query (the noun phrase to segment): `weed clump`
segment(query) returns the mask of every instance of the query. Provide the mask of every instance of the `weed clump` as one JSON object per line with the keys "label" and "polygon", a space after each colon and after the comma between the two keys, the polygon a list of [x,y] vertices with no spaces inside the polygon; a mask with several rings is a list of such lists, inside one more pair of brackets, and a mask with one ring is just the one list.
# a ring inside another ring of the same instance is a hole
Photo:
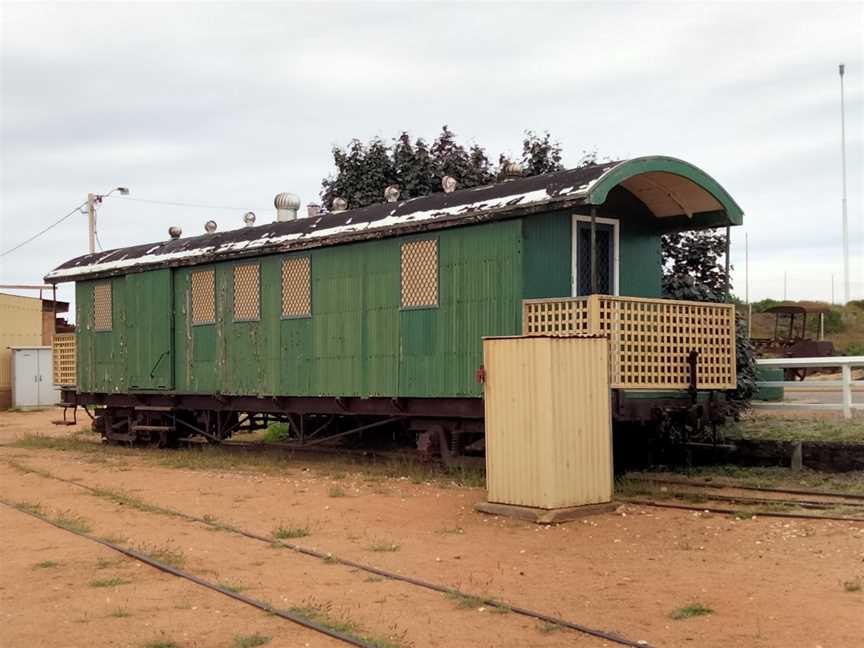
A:
{"label": "weed clump", "polygon": [[129,584],[131,583],[131,581],[117,577],[112,578],[93,580],[88,583],[89,587],[100,588],[117,587],[117,586]]}
{"label": "weed clump", "polygon": [[692,603],[675,610],[668,615],[674,620],[681,620],[710,614],[714,612],[712,609],[700,603]]}
{"label": "weed clump", "polygon": [[278,540],[285,539],[294,539],[308,536],[311,532],[309,525],[302,526],[280,525],[273,530],[272,533],[273,538]]}

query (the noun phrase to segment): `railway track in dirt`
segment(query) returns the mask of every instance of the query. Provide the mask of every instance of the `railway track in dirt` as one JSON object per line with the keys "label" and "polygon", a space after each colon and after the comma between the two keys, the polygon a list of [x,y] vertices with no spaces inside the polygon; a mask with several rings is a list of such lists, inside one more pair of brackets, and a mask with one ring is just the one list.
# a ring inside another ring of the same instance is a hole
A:
{"label": "railway track in dirt", "polygon": [[[353,570],[358,570],[386,580],[403,583],[417,588],[475,601],[489,608],[495,608],[619,645],[634,648],[652,648],[652,645],[642,640],[631,640],[611,631],[602,630],[526,608],[508,604],[498,599],[468,593],[455,588],[379,568],[283,540],[261,535],[250,530],[216,521],[207,517],[201,517],[176,509],[159,506],[126,496],[123,503],[144,512],[165,516],[209,527],[215,530],[227,531],[253,541],[291,550],[300,555],[341,565]],[[0,504],[36,518],[48,524],[103,546],[169,574],[186,580],[239,601],[349,644],[366,648],[373,648],[377,645],[352,635],[345,634],[320,625],[311,620],[234,591],[124,546],[57,523],[39,512],[22,507],[0,497]],[[73,486],[93,495],[111,500],[114,496],[109,491],[88,485],[79,480],[68,479],[42,470],[32,468],[13,460],[3,459],[4,463],[20,471]]]}
{"label": "railway track in dirt", "polygon": [[[864,494],[788,488],[774,488],[750,486],[730,483],[708,483],[681,478],[656,478],[640,476],[627,478],[627,488],[638,492],[618,497],[623,501],[662,507],[713,511],[723,513],[753,513],[765,516],[822,519],[864,522]],[[734,509],[724,508],[736,504]]]}

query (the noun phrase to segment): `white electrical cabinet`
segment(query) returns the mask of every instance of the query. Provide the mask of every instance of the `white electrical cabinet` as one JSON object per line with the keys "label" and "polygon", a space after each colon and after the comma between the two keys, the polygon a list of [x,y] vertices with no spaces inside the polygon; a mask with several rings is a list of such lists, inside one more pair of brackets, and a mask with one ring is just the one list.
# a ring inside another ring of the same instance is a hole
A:
{"label": "white electrical cabinet", "polygon": [[59,400],[59,391],[53,383],[53,376],[52,349],[48,347],[10,347],[11,359],[12,407],[18,409],[34,409],[54,406]]}

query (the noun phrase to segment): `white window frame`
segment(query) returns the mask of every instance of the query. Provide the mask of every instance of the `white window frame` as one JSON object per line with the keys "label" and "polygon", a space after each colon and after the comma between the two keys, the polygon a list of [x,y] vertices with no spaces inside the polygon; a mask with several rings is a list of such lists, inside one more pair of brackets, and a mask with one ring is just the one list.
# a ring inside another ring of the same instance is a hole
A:
{"label": "white window frame", "polygon": [[[576,214],[572,215],[571,238],[571,296],[577,296],[578,288],[578,223],[583,222],[591,223],[591,217],[587,215]],[[615,296],[619,296],[620,268],[619,239],[619,233],[620,221],[617,219],[596,217],[594,221],[598,224],[611,225],[613,230],[613,292]]]}

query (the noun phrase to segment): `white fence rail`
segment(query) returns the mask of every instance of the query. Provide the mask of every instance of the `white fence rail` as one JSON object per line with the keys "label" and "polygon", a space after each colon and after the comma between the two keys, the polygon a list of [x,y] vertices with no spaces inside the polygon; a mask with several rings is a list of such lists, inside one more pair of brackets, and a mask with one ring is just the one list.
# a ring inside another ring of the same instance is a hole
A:
{"label": "white fence rail", "polygon": [[864,356],[843,357],[783,358],[756,360],[759,367],[782,368],[840,368],[841,380],[764,381],[756,383],[761,387],[772,387],[795,388],[809,391],[841,389],[841,403],[754,403],[755,407],[770,409],[786,408],[807,409],[842,409],[845,419],[852,419],[852,409],[864,410],[864,403],[853,404],[852,399],[853,387],[864,387],[864,380],[852,380],[852,367],[864,367]]}

